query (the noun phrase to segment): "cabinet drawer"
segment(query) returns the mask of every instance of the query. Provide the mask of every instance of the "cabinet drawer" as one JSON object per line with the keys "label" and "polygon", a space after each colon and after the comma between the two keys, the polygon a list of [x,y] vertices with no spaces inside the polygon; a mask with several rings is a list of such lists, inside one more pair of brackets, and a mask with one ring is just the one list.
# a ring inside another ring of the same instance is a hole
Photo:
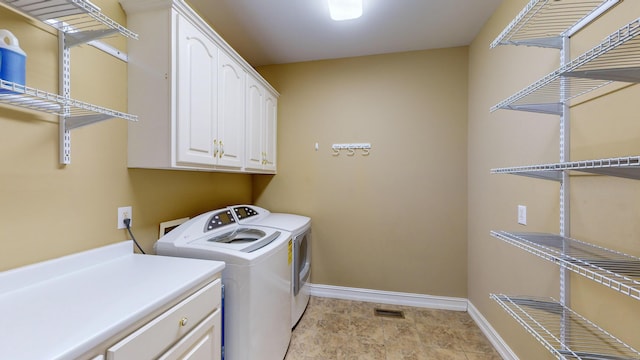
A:
{"label": "cabinet drawer", "polygon": [[151,359],[158,356],[182,337],[197,326],[202,320],[220,305],[221,299],[221,279],[217,280],[207,285],[178,304],[168,310],[144,326],[128,336],[107,350],[107,360]]}
{"label": "cabinet drawer", "polygon": [[175,360],[180,359],[184,360],[197,359],[217,360],[221,359],[221,309],[218,309],[199,324],[195,329],[185,336],[175,345],[160,357],[158,360]]}

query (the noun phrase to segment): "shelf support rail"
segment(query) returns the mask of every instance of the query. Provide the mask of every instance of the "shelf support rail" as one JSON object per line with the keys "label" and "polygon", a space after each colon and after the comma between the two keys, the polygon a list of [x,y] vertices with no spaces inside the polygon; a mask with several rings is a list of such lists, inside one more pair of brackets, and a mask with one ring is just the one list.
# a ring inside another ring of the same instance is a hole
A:
{"label": "shelf support rail", "polygon": [[[570,160],[570,110],[568,104],[568,80],[562,76],[560,79],[560,101],[562,105],[562,113],[560,117],[560,147],[559,152],[560,162],[564,163]],[[570,237],[570,210],[569,189],[570,185],[569,174],[567,171],[561,171],[561,178],[559,199],[560,203],[560,222],[559,226],[560,230],[560,235],[566,237]],[[570,270],[563,268],[560,271],[560,303],[563,307],[563,313],[561,323],[561,344],[566,344],[566,335],[571,331],[566,310],[570,303]],[[563,68],[570,60],[570,39],[567,35],[562,37],[562,48],[560,52],[560,64]],[[563,243],[563,253],[567,253],[566,245]]]}
{"label": "shelf support rail", "polygon": [[[70,63],[71,59],[70,52],[70,48],[66,46],[66,37],[64,31],[60,30],[58,38],[59,40],[60,67],[59,72],[60,80],[59,82],[60,86],[59,92],[66,100],[70,99]],[[59,155],[61,164],[65,165],[71,163],[70,151],[71,145],[71,135],[66,123],[67,119],[70,114],[70,107],[64,104],[62,113],[59,117],[60,154]]]}

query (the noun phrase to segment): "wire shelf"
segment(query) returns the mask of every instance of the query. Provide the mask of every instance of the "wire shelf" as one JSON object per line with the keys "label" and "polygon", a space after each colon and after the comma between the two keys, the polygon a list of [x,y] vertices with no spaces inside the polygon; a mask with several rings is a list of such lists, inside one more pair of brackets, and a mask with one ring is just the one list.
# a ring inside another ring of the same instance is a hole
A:
{"label": "wire shelf", "polygon": [[553,72],[491,108],[492,112],[499,109],[506,109],[548,113],[560,115],[562,111],[562,104],[560,99],[564,96],[567,102],[578,97],[616,81],[621,82],[635,83],[640,82],[640,32],[640,19],[636,19],[618,30],[603,40],[600,44]]}
{"label": "wire shelf", "polygon": [[640,359],[640,353],[582,316],[567,307],[560,304],[553,298],[546,298],[523,296],[509,296],[502,294],[490,294],[491,298],[496,302],[555,356],[559,359],[606,360]]}
{"label": "wire shelf", "polygon": [[85,42],[109,36],[115,34],[119,34],[128,38],[137,39],[138,35],[119,24],[101,13],[99,8],[90,2],[85,0],[0,0],[4,3],[22,13],[46,23],[63,32],[78,42]]}
{"label": "wire shelf", "polygon": [[561,35],[569,36],[587,23],[617,4],[621,0],[566,0],[562,1],[544,0],[531,0],[525,7],[491,44],[490,49],[500,45],[526,45],[559,48],[561,47]]}
{"label": "wire shelf", "polygon": [[511,233],[503,231],[492,231],[491,235],[530,253],[557,264],[587,278],[640,301],[640,258],[625,254],[577,240],[553,234],[531,233]]}
{"label": "wire shelf", "polygon": [[119,118],[131,121],[137,121],[137,116],[105,108],[43,91],[3,80],[0,79],[0,87],[3,91],[0,95],[0,102],[14,106],[20,107],[66,117],[66,128],[71,129],[112,118]]}
{"label": "wire shelf", "polygon": [[590,160],[586,160],[548,164],[534,165],[514,167],[498,168],[490,170],[492,174],[510,174],[519,175],[550,180],[561,181],[562,177],[562,171],[577,171],[625,178],[634,179],[640,179],[640,156],[625,157]]}

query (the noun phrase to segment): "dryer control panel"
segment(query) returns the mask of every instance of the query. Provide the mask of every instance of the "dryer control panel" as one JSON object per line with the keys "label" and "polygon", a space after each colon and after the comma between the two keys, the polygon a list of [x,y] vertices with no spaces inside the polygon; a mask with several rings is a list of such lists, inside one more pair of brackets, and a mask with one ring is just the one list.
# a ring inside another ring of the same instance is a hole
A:
{"label": "dryer control panel", "polygon": [[230,210],[222,210],[213,214],[212,214],[208,220],[204,229],[205,233],[216,229],[229,224],[236,223],[236,221],[232,214]]}

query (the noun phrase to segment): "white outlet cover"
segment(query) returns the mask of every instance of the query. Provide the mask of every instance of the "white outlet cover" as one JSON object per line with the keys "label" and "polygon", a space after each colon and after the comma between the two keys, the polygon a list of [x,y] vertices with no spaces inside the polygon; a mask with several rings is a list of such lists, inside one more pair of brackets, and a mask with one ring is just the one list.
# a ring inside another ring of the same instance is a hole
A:
{"label": "white outlet cover", "polygon": [[527,224],[527,217],[526,210],[526,206],[522,205],[518,205],[518,224],[525,225]]}
{"label": "white outlet cover", "polygon": [[132,208],[131,206],[127,206],[125,207],[120,207],[118,208],[117,219],[117,229],[125,229],[126,227],[123,221],[127,216],[130,220],[131,218],[130,227],[132,224]]}

